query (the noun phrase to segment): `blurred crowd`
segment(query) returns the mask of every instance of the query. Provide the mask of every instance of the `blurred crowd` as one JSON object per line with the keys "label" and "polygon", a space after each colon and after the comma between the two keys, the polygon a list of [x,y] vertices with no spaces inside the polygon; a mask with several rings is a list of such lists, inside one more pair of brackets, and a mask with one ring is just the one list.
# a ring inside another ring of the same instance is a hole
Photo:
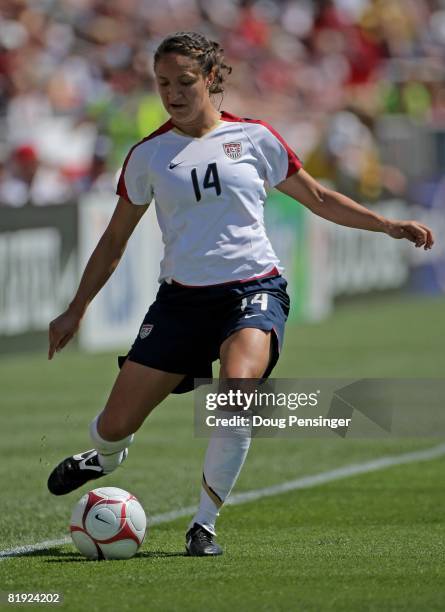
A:
{"label": "blurred crowd", "polygon": [[410,177],[382,153],[386,116],[403,116],[413,125],[445,128],[445,0],[165,0],[159,3],[146,0],[0,0],[0,206],[42,205],[73,201],[90,190],[113,191],[117,173],[130,146],[153,130],[167,118],[156,93],[152,64],[153,52],[166,34],[180,30],[197,30],[220,42],[233,69],[224,95],[215,96],[215,104],[237,115],[262,118],[272,123],[296,150],[309,172],[369,202],[387,194],[404,195]]}

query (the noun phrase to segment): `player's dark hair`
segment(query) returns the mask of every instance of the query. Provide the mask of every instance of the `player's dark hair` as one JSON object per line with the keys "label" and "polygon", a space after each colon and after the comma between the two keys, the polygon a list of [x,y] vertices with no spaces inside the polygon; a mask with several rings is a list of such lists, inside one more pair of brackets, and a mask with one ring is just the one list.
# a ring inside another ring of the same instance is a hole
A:
{"label": "player's dark hair", "polygon": [[232,68],[224,62],[224,51],[216,41],[211,41],[201,34],[196,32],[177,32],[164,39],[158,47],[154,55],[154,65],[164,55],[170,53],[175,53],[183,55],[197,61],[204,76],[208,76],[214,67],[216,68],[214,79],[208,90],[212,94],[223,93],[226,76],[231,73]]}

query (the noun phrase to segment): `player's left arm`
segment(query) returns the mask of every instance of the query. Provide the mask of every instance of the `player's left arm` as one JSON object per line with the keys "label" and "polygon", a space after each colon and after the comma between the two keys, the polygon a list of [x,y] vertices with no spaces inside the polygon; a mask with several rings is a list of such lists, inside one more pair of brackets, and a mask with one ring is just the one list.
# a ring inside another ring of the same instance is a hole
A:
{"label": "player's left arm", "polygon": [[414,220],[406,221],[389,219],[370,210],[346,196],[322,186],[317,181],[301,168],[298,172],[293,174],[288,178],[276,186],[277,189],[301,203],[314,213],[319,216],[340,225],[354,228],[386,233],[393,238],[400,239],[405,238],[426,250],[431,249],[434,243],[432,231],[425,225]]}

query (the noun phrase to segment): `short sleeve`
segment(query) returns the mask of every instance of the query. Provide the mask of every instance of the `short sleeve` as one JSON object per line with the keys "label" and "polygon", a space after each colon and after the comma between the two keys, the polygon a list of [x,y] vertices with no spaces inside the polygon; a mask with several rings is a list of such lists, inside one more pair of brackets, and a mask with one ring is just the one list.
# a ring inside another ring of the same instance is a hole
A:
{"label": "short sleeve", "polygon": [[133,204],[140,205],[149,204],[153,197],[153,190],[149,174],[149,153],[143,145],[135,145],[128,153],[121,171],[116,192],[118,195],[123,197]]}
{"label": "short sleeve", "polygon": [[268,183],[270,187],[274,187],[296,172],[302,167],[302,163],[296,154],[276,130],[266,123],[258,121],[256,127],[254,138],[256,147],[259,151],[265,163],[266,177]]}

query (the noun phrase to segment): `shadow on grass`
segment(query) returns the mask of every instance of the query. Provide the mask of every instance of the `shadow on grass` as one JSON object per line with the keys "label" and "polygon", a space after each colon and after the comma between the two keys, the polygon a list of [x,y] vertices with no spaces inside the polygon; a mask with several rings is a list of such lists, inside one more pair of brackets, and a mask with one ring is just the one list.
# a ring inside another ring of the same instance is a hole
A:
{"label": "shadow on grass", "polygon": [[184,557],[188,556],[185,551],[177,552],[154,551],[144,551],[137,553],[135,557],[151,558],[178,557]]}
{"label": "shadow on grass", "polygon": [[[59,563],[63,562],[70,563],[88,563],[94,561],[84,557],[78,552],[65,551],[58,548],[51,548],[51,549],[29,552],[22,555],[15,555],[22,557],[53,557],[45,560],[46,563]],[[187,556],[186,551],[170,552],[158,550],[153,551],[143,551],[139,552],[133,557],[134,559],[147,558],[159,558],[182,557]]]}
{"label": "shadow on grass", "polygon": [[[58,558],[45,559],[45,563],[94,563],[106,561],[107,560],[92,560],[75,553],[64,553],[66,554],[54,555]],[[186,552],[175,552],[153,551],[147,551],[142,553],[137,554],[133,558],[125,560],[112,560],[117,562],[122,561],[131,561],[134,559],[148,558],[147,559],[161,558],[182,557],[187,557]]]}
{"label": "shadow on grass", "polygon": [[[16,558],[37,557],[51,557],[45,560],[46,563],[59,563],[63,562],[80,563],[88,563],[94,561],[86,558],[78,552],[62,550],[58,547],[57,547],[47,549],[20,553],[16,553],[9,555],[4,555],[4,557]],[[149,558],[159,558],[182,557],[188,556],[185,551],[170,552],[158,550],[153,551],[139,551],[132,559]]]}

